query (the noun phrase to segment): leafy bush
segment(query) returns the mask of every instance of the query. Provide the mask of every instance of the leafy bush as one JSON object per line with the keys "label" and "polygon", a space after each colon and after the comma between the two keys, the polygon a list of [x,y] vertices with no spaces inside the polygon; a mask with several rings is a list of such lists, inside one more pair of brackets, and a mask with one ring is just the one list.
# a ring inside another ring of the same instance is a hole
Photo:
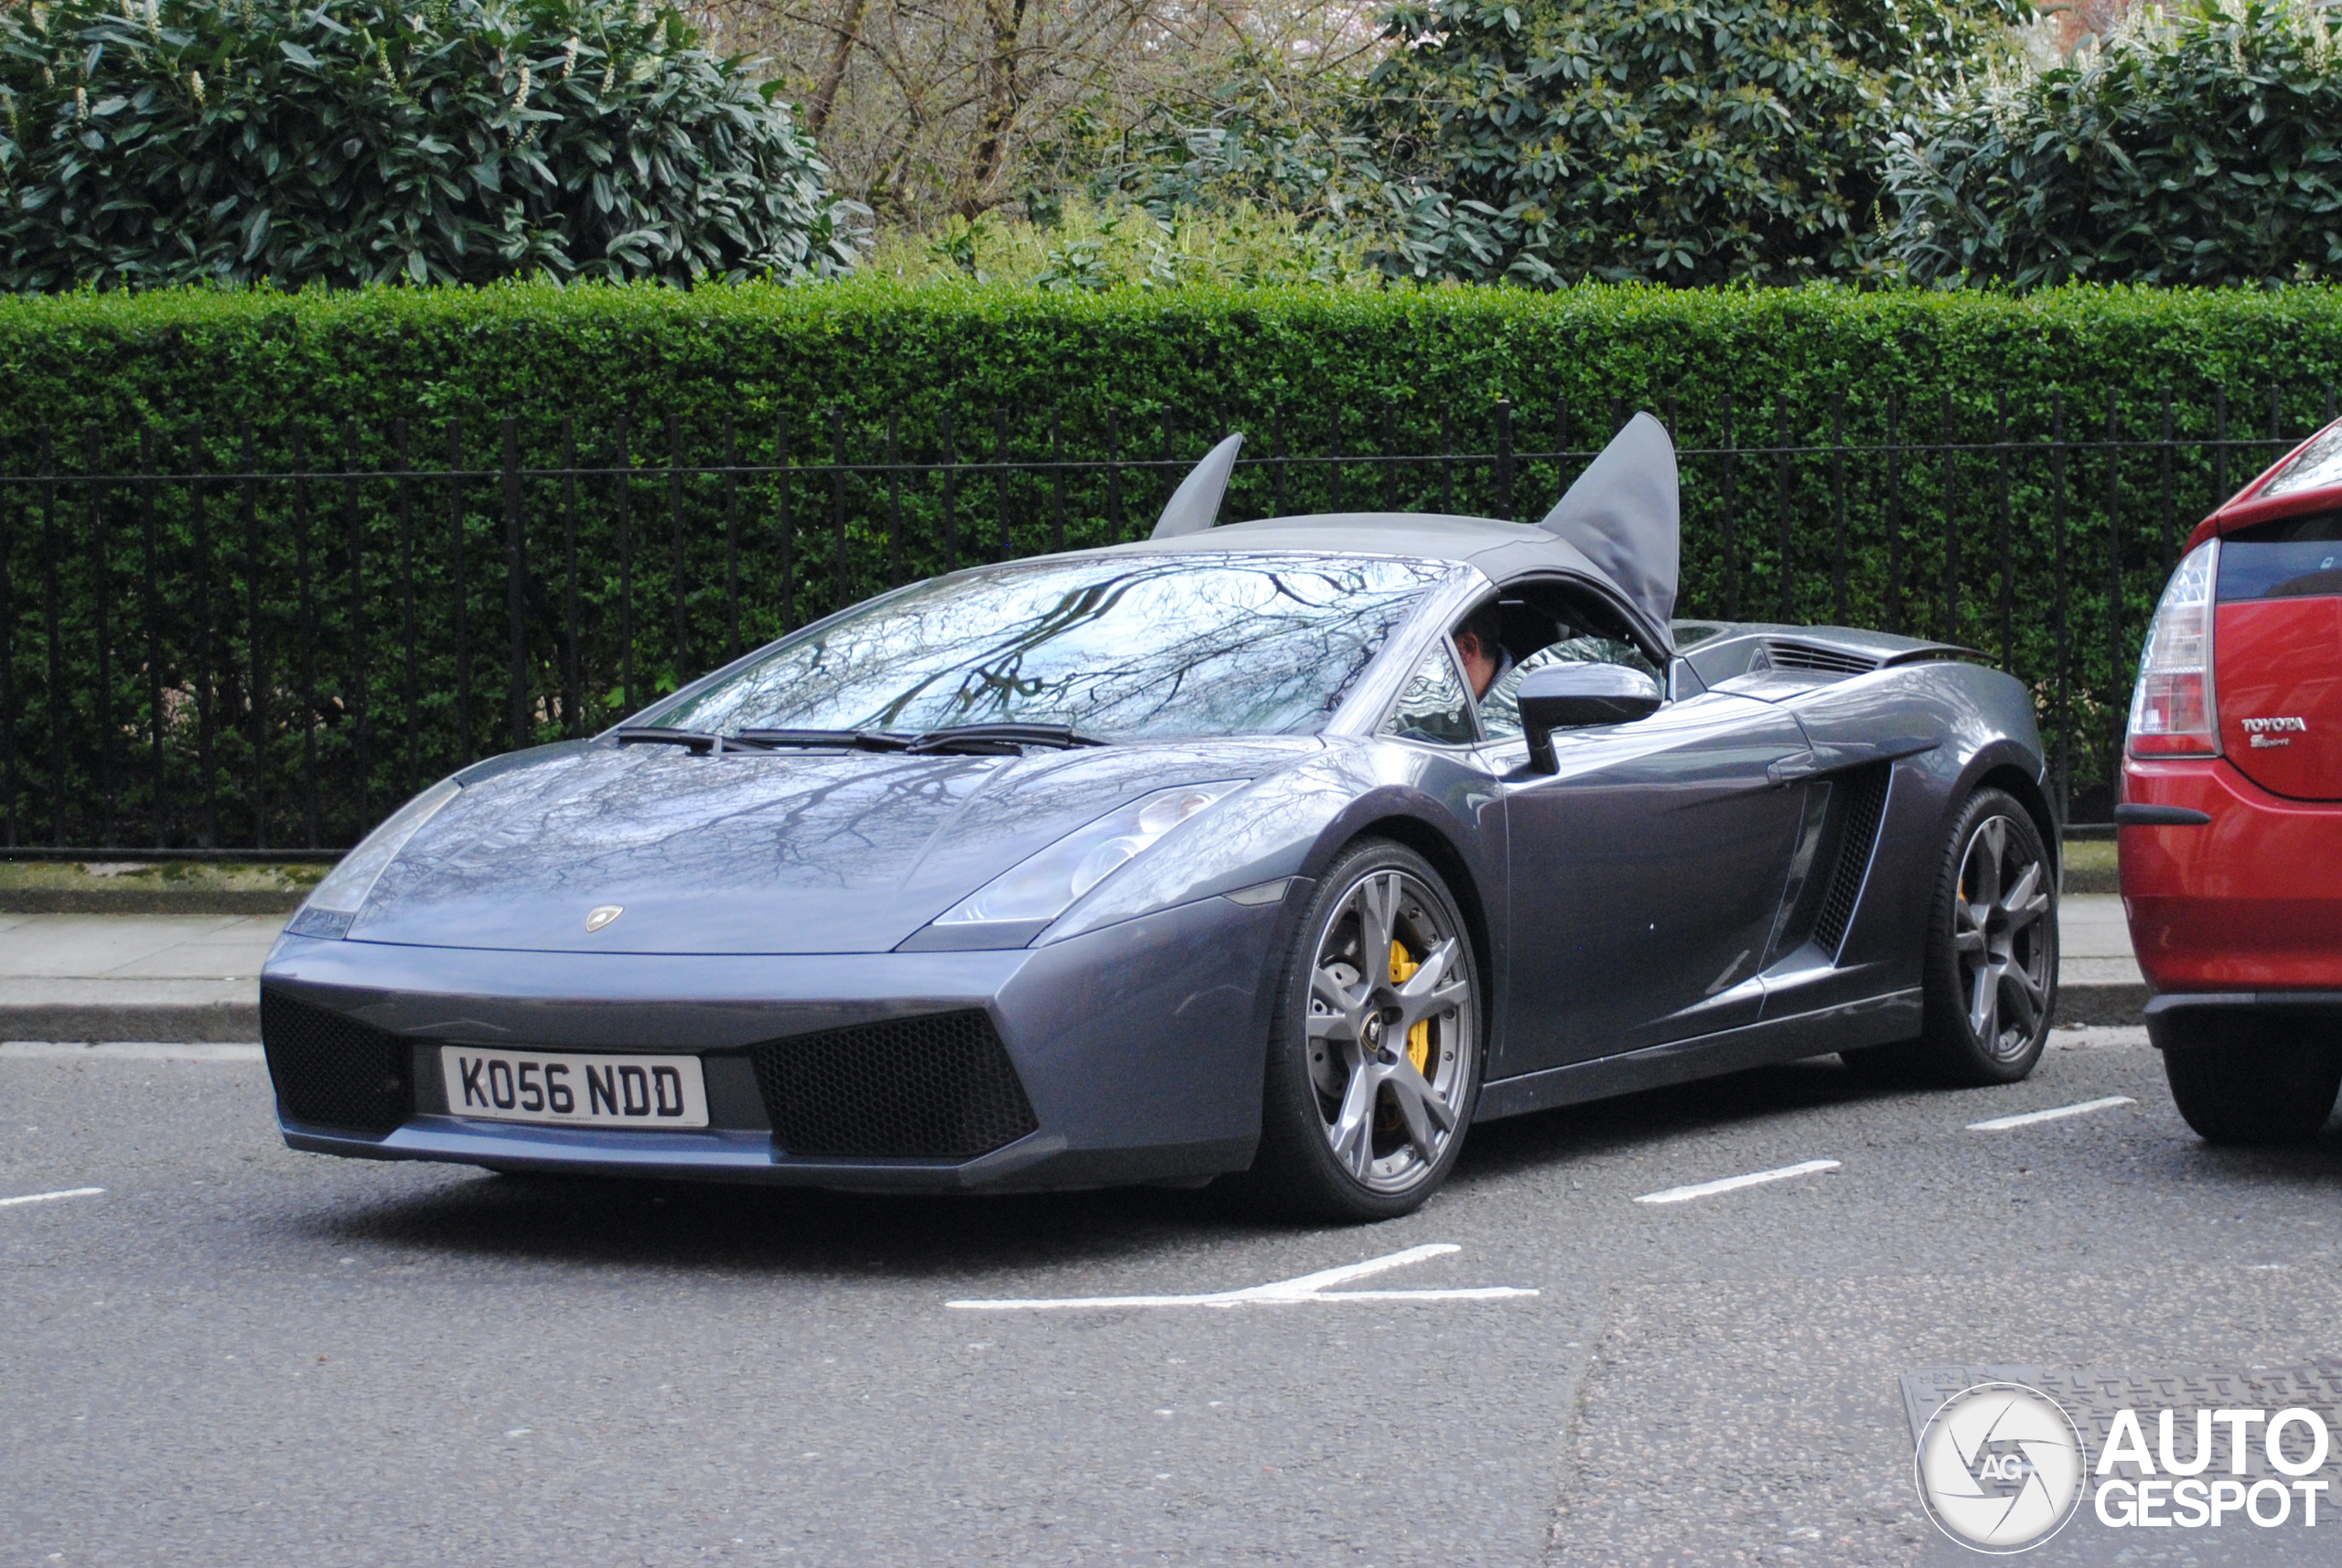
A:
{"label": "leafy bush", "polygon": [[1868,247],[1888,131],[1927,72],[1950,72],[1998,37],[1986,24],[2022,6],[1925,0],[1408,0],[1389,23],[1402,46],[1373,72],[1371,120],[1386,145],[1397,221],[1407,236],[1392,256],[1393,269],[1423,277],[1512,278],[1545,285],[1592,278],[1692,284],[1857,275],[1875,264]]}
{"label": "leafy bush", "polygon": [[825,170],[784,107],[768,102],[739,61],[709,53],[673,9],[639,13],[626,0],[61,0],[6,9],[0,33],[0,286],[24,291],[198,281],[255,283],[480,282],[521,273],[612,279],[794,276],[841,270],[853,258],[839,205],[824,191]]}
{"label": "leafy bush", "polygon": [[1093,188],[1137,202],[1159,216],[1249,208],[1292,217],[1304,230],[1329,230],[1370,239],[1387,215],[1380,142],[1362,114],[1363,75],[1335,66],[1301,70],[1291,60],[1248,53],[1206,97],[1161,105],[1155,118],[1123,136],[1095,163]]}
{"label": "leafy bush", "polygon": [[1052,225],[991,218],[952,224],[932,236],[893,231],[880,235],[865,263],[866,271],[887,279],[1019,284],[1051,290],[1099,292],[1123,287],[1163,289],[1209,285],[1252,287],[1283,285],[1372,285],[1381,275],[1365,256],[1367,242],[1333,224],[1312,224],[1286,210],[1262,210],[1241,198],[1223,206],[1167,202],[1156,208],[1076,197],[1064,203]]}
{"label": "leafy bush", "polygon": [[1996,282],[2028,287],[2077,279],[2167,284],[2252,284],[2342,276],[2342,65],[2324,8],[2315,0],[2213,0],[2170,13],[2142,4],[2101,47],[2056,69],[1988,79],[1941,97],[1896,143],[1889,177],[1899,212],[1891,242],[1915,279],[1939,283]]}

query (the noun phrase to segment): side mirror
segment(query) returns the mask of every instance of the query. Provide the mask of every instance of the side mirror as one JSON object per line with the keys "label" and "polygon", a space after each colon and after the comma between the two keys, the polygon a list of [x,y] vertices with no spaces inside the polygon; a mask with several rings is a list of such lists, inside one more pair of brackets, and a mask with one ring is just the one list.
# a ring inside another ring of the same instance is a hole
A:
{"label": "side mirror", "polygon": [[1660,707],[1663,696],[1657,682],[1641,671],[1616,663],[1572,662],[1534,671],[1521,681],[1517,695],[1520,714],[1530,748],[1531,765],[1540,771],[1552,771],[1557,766],[1550,737],[1552,730],[1628,722],[1649,716]]}

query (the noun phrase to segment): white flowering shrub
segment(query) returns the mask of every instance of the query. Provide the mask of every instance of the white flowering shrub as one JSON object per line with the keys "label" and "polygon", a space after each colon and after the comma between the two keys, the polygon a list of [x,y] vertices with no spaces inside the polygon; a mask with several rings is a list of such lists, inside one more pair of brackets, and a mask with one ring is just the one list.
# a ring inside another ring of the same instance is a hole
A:
{"label": "white flowering shrub", "polygon": [[1894,143],[1886,168],[1895,216],[1888,242],[1912,279],[1930,283],[2039,286],[2070,281],[2178,285],[2250,285],[2342,278],[2342,70],[2335,34],[2342,19],[2317,0],[2199,0],[2164,10],[2141,3],[2102,45],[2055,68],[1986,78],[1939,94]]}
{"label": "white flowering shrub", "polygon": [[517,274],[617,279],[790,278],[843,271],[854,259],[844,214],[811,142],[738,60],[709,53],[676,11],[639,9],[627,0],[62,0],[0,11],[0,287],[23,291],[209,281],[270,285],[480,282]]}

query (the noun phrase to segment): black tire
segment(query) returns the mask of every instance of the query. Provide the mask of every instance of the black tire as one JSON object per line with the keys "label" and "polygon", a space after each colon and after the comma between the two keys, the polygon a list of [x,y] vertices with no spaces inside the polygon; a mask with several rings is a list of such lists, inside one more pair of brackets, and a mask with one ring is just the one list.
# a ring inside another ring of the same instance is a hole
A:
{"label": "black tire", "polygon": [[2234,1014],[2158,1018],[2150,1026],[2163,1054],[2167,1079],[2180,1114],[2199,1136],[2214,1144],[2247,1145],[2294,1143],[2314,1137],[2332,1114],[2342,1082],[2342,1051],[2329,1030],[2313,1024],[2263,1015]]}
{"label": "black tire", "polygon": [[2028,811],[2006,791],[1986,788],[1971,794],[1954,815],[1940,853],[1923,956],[1921,1035],[1910,1041],[1841,1054],[1848,1068],[1863,1082],[1982,1086],[2010,1084],[2027,1078],[2039,1060],[2054,1015],[2057,976],[2057,895],[2056,867]]}
{"label": "black tire", "polygon": [[[1303,916],[1281,974],[1265,1063],[1262,1136],[1252,1167],[1222,1184],[1243,1208],[1288,1219],[1339,1222],[1378,1221],[1413,1213],[1443,1184],[1460,1154],[1482,1079],[1485,1010],[1470,931],[1443,878],[1420,854],[1391,841],[1364,840],[1345,850],[1325,875]],[[1408,958],[1386,952],[1371,972],[1352,962],[1374,941],[1368,925],[1386,905],[1392,912],[1383,923]],[[1403,982],[1393,978],[1402,961],[1415,963]],[[1421,1040],[1407,1018],[1421,1012]]]}

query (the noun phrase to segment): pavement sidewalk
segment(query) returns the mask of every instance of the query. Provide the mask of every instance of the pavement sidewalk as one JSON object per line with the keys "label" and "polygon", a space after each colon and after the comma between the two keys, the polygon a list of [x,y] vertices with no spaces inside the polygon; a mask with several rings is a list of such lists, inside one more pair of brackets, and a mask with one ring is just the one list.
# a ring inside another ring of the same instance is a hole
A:
{"label": "pavement sidewalk", "polygon": [[66,1040],[250,1041],[259,1038],[256,983],[260,967],[288,916],[0,914],[0,1038]]}
{"label": "pavement sidewalk", "polygon": [[[257,975],[285,916],[0,914],[0,1040],[252,1041],[258,1038]],[[2119,897],[2068,894],[2063,901],[2060,925],[2063,981],[2058,1009],[2060,1024],[2136,1025],[2147,993],[2130,948]]]}

